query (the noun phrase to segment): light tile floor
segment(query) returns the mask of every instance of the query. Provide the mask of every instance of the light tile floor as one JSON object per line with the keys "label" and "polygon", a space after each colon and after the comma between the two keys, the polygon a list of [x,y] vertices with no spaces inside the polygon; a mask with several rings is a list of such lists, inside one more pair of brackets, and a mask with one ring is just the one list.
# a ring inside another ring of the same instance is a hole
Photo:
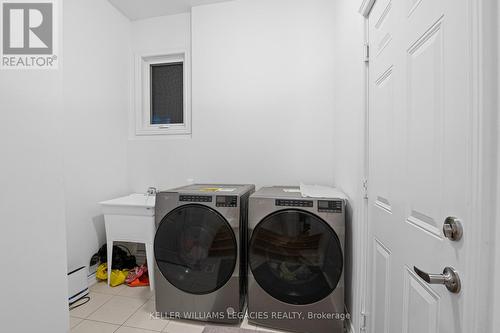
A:
{"label": "light tile floor", "polygon": [[[90,288],[90,300],[88,303],[70,311],[70,324],[72,333],[150,333],[154,332],[177,333],[201,333],[205,327],[203,323],[190,321],[159,319],[152,319],[150,313],[155,311],[154,304],[154,296],[148,287],[136,287],[132,288],[124,285],[109,288],[105,282],[101,282],[94,285]],[[246,319],[241,323],[240,327],[256,332],[269,332],[282,333],[279,331],[275,331],[249,324]]]}

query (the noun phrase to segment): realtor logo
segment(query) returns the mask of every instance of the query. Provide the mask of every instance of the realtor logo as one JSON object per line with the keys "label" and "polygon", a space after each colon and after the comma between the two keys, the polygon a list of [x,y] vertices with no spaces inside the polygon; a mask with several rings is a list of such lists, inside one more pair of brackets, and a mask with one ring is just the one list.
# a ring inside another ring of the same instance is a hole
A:
{"label": "realtor logo", "polygon": [[46,0],[42,2],[22,2],[14,0],[3,0],[2,5],[2,57],[1,66],[3,69],[12,68],[57,68],[57,61],[55,38],[57,39],[54,13],[55,1]]}

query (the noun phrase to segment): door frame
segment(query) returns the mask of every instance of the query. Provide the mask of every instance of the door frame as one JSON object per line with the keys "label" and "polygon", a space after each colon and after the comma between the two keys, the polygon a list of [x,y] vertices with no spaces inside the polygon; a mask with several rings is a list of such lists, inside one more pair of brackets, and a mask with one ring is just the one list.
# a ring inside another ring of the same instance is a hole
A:
{"label": "door frame", "polygon": [[[496,133],[498,124],[497,113],[497,82],[499,74],[498,69],[492,71],[492,63],[498,60],[498,38],[492,43],[490,32],[497,29],[494,17],[498,11],[494,0],[466,0],[467,8],[468,51],[470,56],[468,67],[468,76],[470,87],[469,106],[470,110],[469,129],[471,144],[471,164],[469,168],[470,180],[469,179],[471,205],[470,214],[466,219],[477,225],[477,228],[469,228],[465,245],[465,271],[467,275],[467,283],[462,292],[465,298],[463,313],[464,317],[464,332],[493,332],[493,311],[500,311],[500,301],[494,309],[494,286],[491,277],[495,274],[494,259],[495,252],[494,243],[495,219],[500,216],[496,211],[497,187],[496,181],[498,174],[497,167],[500,163],[500,153],[497,149],[497,144],[500,145]],[[370,298],[368,294],[370,290],[368,284],[370,251],[369,246],[369,230],[368,201],[365,199],[363,216],[364,218],[361,238],[365,241],[363,257],[361,261],[364,266],[362,310],[362,323],[368,324],[370,305],[366,303]],[[365,178],[368,182],[369,158],[368,132],[369,124],[369,62],[367,62],[365,89],[366,108],[365,115],[365,158],[364,162]],[[365,19],[365,43],[369,43],[368,26],[368,18],[376,0],[361,0],[359,12]],[[495,290],[497,295],[500,296],[500,290]],[[500,191],[500,180],[498,180],[498,188]],[[496,89],[490,89],[492,84]],[[361,326],[358,331],[364,331]]]}

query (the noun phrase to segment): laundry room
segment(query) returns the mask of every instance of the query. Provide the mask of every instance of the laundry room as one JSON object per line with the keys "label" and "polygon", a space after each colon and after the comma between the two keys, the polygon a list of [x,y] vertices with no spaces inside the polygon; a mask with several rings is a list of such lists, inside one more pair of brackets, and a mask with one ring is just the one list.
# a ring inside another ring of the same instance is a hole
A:
{"label": "laundry room", "polygon": [[495,0],[428,1],[363,0],[0,0],[0,124],[2,252],[6,270],[0,291],[0,332],[235,333],[270,332],[280,333],[493,332],[500,322],[493,314],[500,311],[500,290],[491,277],[500,274],[500,228],[496,228],[500,204],[498,115],[500,34],[500,7]]}

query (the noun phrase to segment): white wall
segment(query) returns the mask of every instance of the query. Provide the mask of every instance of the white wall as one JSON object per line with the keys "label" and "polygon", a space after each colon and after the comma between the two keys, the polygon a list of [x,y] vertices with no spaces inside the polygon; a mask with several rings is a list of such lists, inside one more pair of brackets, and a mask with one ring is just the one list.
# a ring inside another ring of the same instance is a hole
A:
{"label": "white wall", "polygon": [[[500,316],[496,315],[500,312],[500,286],[494,281],[497,281],[500,274],[500,195],[500,136],[497,131],[496,135],[497,143],[497,147],[496,155],[497,159],[496,170],[497,181],[496,192],[496,210],[495,229],[494,239],[492,243],[495,244],[495,259],[494,263],[495,267],[493,273],[496,279],[491,279],[494,289],[493,298],[493,305],[490,314],[492,319],[490,324],[491,332],[496,332],[500,326]],[[497,1],[490,1],[494,3],[495,10],[492,10],[492,17],[496,15],[496,19],[492,18],[489,23],[493,21],[492,25],[495,26],[494,40],[490,43],[496,47],[496,52],[495,56],[496,60],[496,79],[494,83],[497,91],[494,108],[498,111],[496,112],[497,118],[496,120],[497,128],[500,128],[500,66],[500,24],[498,21],[498,17],[500,17],[500,6]]]}
{"label": "white wall", "polygon": [[107,1],[101,0],[64,0],[64,7],[64,116],[64,168],[66,199],[66,216],[68,244],[68,264],[70,268],[88,264],[91,256],[105,241],[104,222],[98,202],[128,193],[127,166],[127,115],[129,95],[130,22]]}
{"label": "white wall", "polygon": [[[500,276],[500,227],[498,221],[500,221],[500,137],[497,133],[497,180],[496,205],[497,209],[496,226],[496,259],[495,263],[496,267],[495,276]],[[500,117],[498,117],[498,113],[500,113],[500,99],[498,96],[500,96],[500,66],[498,66],[500,62],[500,25],[497,20],[497,30],[496,42],[497,40],[497,81],[496,81],[498,93],[496,103],[497,115],[497,124],[500,129]],[[496,284],[496,292],[494,297],[495,303],[492,313],[500,313],[500,287]],[[498,316],[494,316],[493,323],[492,327],[496,328],[500,327],[500,316],[496,315]],[[497,2],[497,17],[500,17],[500,7]]]}
{"label": "white wall", "polygon": [[334,135],[334,152],[333,171],[335,185],[342,189],[349,196],[349,202],[347,224],[347,250],[348,256],[346,264],[346,305],[352,317],[352,322],[356,332],[359,332],[363,293],[364,264],[361,260],[366,240],[359,237],[363,229],[363,204],[362,180],[364,176],[365,118],[365,65],[363,61],[364,27],[363,17],[357,12],[361,2],[350,0],[335,0],[334,36],[336,53],[334,58],[335,66],[335,85],[333,90],[335,101],[335,119],[333,131]]}
{"label": "white wall", "polygon": [[0,217],[1,224],[0,239],[1,264],[3,268],[0,286],[0,323],[2,332],[67,332],[69,327],[67,303],[66,254],[64,212],[62,142],[61,127],[62,111],[61,70],[1,70],[0,75]]}
{"label": "white wall", "polygon": [[[132,138],[129,142],[129,181],[134,191],[143,191],[150,185],[166,188],[183,184],[189,177],[198,182],[247,182],[259,185],[274,184],[296,184],[300,181],[327,184],[333,183],[332,163],[336,158],[333,153],[333,93],[334,89],[333,66],[334,49],[333,38],[334,23],[333,0],[240,0],[192,8],[192,136],[181,138]],[[176,15],[166,17],[134,22],[132,28],[132,49],[137,53],[159,49],[175,49],[189,45],[189,15]]]}

